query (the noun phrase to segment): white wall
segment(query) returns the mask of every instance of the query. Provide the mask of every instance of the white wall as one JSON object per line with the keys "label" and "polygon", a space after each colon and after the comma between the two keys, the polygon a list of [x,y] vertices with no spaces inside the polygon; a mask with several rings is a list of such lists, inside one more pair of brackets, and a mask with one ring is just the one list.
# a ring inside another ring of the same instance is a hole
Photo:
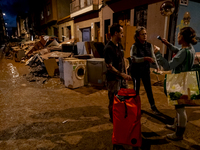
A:
{"label": "white wall", "polygon": [[[148,5],[147,22],[147,41],[155,45],[156,45],[161,48],[161,50],[163,49],[163,45],[160,40],[157,39],[157,36],[160,35],[163,39],[164,35],[165,20],[165,16],[162,16],[160,12],[160,8],[161,4],[165,1],[161,1],[163,2],[160,2]],[[169,18],[168,17],[168,22],[166,22],[167,24],[166,37],[168,37]],[[165,48],[165,54],[166,52],[166,46]]]}
{"label": "white wall", "polygon": [[[59,41],[62,41],[62,27],[64,30],[64,36],[67,36],[67,29],[66,31],[67,26],[71,26],[71,37],[73,40],[74,36],[74,21],[72,20],[73,21],[66,22],[58,25],[59,27],[59,32],[58,30],[59,34],[58,32],[59,36],[58,39],[59,37]],[[68,40],[67,38],[66,40]]]}
{"label": "white wall", "polygon": [[102,41],[104,41],[104,37],[105,33],[104,34],[105,27],[104,29],[105,26],[104,21],[110,19],[110,25],[112,25],[113,19],[113,15],[114,11],[109,7],[107,5],[101,10],[103,11],[102,14],[102,22],[103,26],[102,27]]}

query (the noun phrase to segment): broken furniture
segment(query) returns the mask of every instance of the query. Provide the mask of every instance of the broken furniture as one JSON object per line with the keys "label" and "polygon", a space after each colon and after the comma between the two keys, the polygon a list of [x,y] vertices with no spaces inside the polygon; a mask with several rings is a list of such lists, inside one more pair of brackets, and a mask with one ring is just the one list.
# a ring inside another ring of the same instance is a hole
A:
{"label": "broken furniture", "polygon": [[34,52],[32,51],[36,51],[40,49],[43,49],[46,44],[47,41],[44,40],[42,36],[41,36],[40,40],[37,42],[34,43],[36,44],[32,47],[28,48],[28,50],[26,52],[26,56],[27,56],[32,53]]}
{"label": "broken furniture", "polygon": [[[49,76],[52,76],[50,77],[54,76],[54,74],[56,70],[57,68],[58,70],[58,66],[57,63],[59,62],[59,70],[61,74],[63,69],[60,66],[61,65],[63,64],[61,63],[59,61],[59,58],[63,58],[63,59],[67,58],[71,56],[71,53],[69,53],[54,51],[56,52],[52,52],[42,55],[41,54],[41,58],[44,60],[45,66]],[[62,81],[62,76],[61,79]],[[53,61],[52,59],[53,57]]]}
{"label": "broken furniture", "polygon": [[56,52],[51,52],[40,56],[44,59],[55,58],[57,63],[59,61],[58,58],[60,57],[67,58],[71,56],[71,53],[62,52],[54,51]]}
{"label": "broken furniture", "polygon": [[75,44],[62,44],[62,52],[71,52],[75,55],[77,55],[77,45]]}
{"label": "broken furniture", "polygon": [[13,51],[13,56],[16,62],[20,62],[21,60],[21,58],[25,57],[25,51],[19,47],[17,46],[15,47],[11,47],[11,48]]}

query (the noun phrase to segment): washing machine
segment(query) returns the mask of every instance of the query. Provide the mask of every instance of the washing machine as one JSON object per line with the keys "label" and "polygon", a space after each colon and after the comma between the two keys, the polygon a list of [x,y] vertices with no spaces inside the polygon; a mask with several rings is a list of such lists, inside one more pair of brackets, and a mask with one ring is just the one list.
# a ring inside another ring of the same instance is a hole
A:
{"label": "washing machine", "polygon": [[106,76],[105,74],[107,69],[106,66],[104,58],[94,58],[90,59],[87,59],[87,82],[92,85],[97,86],[104,86],[105,84]]}
{"label": "washing machine", "polygon": [[78,88],[79,87],[84,86],[84,77],[86,69],[86,60],[81,59],[77,59],[71,58],[73,59],[63,59],[63,63],[64,77],[64,83],[66,87],[74,89],[74,88]]}
{"label": "washing machine", "polygon": [[72,57],[69,58],[59,57],[59,69],[60,79],[63,84],[64,84],[64,74],[63,61],[66,60],[68,60],[77,59]]}

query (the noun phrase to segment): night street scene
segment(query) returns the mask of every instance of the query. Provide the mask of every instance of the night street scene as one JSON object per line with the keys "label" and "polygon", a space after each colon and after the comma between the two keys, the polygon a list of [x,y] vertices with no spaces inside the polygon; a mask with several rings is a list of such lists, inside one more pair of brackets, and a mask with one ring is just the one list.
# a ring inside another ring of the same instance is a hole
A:
{"label": "night street scene", "polygon": [[194,0],[0,0],[0,150],[200,150],[200,26],[200,0]]}

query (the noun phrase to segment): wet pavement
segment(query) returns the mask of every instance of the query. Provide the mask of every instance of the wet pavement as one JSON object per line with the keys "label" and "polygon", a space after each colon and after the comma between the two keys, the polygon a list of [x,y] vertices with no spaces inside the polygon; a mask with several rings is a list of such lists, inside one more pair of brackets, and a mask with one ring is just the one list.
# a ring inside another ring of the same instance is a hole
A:
{"label": "wet pavement", "polygon": [[[0,120],[0,150],[99,150],[112,150],[112,144],[111,140],[112,130],[112,125],[109,121],[108,109],[107,108],[108,103],[107,92],[106,88],[82,87],[72,90],[67,88],[61,83],[59,78],[36,77],[31,74],[30,75],[31,69],[23,63],[16,62],[10,59],[6,59],[0,51]],[[142,149],[153,150],[186,150],[196,150],[200,149],[200,111],[199,107],[191,107],[187,108],[188,120],[186,131],[184,136],[184,140],[176,142],[167,140],[164,135],[173,132],[165,128],[165,123],[172,123],[175,111],[173,106],[168,106],[166,98],[163,92],[163,86],[152,86],[155,100],[158,108],[163,114],[159,116],[155,115],[151,112],[144,88],[142,85],[140,93],[142,104],[142,116],[141,120],[142,126],[143,145]],[[156,76],[152,74],[152,84],[157,82]],[[129,84],[129,88],[133,87],[131,81]],[[126,149],[131,149],[131,147],[125,145]],[[160,75],[159,79],[164,79]]]}

